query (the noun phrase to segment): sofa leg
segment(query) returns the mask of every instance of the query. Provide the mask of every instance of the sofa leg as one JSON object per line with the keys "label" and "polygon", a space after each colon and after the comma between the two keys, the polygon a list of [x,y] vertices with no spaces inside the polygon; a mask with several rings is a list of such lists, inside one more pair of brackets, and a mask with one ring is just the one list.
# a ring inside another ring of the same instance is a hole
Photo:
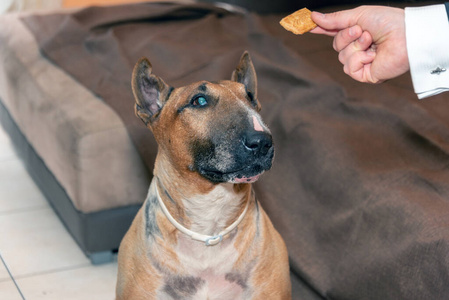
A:
{"label": "sofa leg", "polygon": [[88,257],[93,265],[98,265],[111,262],[113,261],[113,252],[111,251],[104,251],[100,252],[90,253],[89,252]]}

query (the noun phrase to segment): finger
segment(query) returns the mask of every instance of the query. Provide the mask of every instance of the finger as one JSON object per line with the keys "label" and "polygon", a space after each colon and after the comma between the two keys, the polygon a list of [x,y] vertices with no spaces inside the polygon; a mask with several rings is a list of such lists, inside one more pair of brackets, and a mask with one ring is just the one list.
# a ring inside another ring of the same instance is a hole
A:
{"label": "finger", "polygon": [[373,77],[371,73],[371,65],[375,58],[376,53],[370,50],[366,51],[357,51],[349,58],[344,66],[344,72],[352,78],[361,82],[376,83],[379,81]]}
{"label": "finger", "polygon": [[329,31],[340,30],[356,25],[359,15],[357,7],[356,9],[346,10],[336,12],[332,13],[324,14],[317,12],[312,12],[311,18],[318,26],[324,29]]}
{"label": "finger", "polygon": [[333,44],[334,49],[338,52],[342,51],[344,49],[354,42],[362,36],[362,30],[360,26],[356,25],[342,30],[338,32],[334,39]]}
{"label": "finger", "polygon": [[319,34],[321,34],[330,36],[334,36],[339,32],[337,31],[329,31],[325,29],[318,26],[316,27],[310,31],[310,33]]}
{"label": "finger", "polygon": [[353,42],[340,51],[338,57],[339,61],[343,64],[347,63],[348,58],[352,57],[354,53],[361,51],[371,50],[369,51],[371,51],[372,39],[371,35],[367,32],[363,32],[361,36]]}
{"label": "finger", "polygon": [[368,50],[373,44],[373,39],[370,33],[366,31],[364,31],[360,37],[355,41],[354,46],[356,49],[366,51],[364,50]]}

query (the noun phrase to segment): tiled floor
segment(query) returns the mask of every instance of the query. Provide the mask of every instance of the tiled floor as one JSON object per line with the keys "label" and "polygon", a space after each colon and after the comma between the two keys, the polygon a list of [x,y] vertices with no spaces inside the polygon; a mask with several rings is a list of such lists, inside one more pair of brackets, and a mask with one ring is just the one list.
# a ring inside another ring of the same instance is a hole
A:
{"label": "tiled floor", "polygon": [[117,271],[117,262],[97,266],[93,266],[80,250],[46,201],[44,197],[27,173],[22,163],[15,153],[9,138],[0,126],[0,259],[0,300],[6,300],[25,299],[29,300],[38,299],[53,299],[57,300],[80,299],[115,299],[115,283]]}

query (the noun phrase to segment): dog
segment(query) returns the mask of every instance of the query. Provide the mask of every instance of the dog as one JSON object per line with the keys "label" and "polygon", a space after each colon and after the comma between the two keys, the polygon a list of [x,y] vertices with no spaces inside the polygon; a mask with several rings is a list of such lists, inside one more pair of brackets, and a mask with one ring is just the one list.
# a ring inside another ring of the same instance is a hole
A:
{"label": "dog", "polygon": [[141,58],[134,68],[132,78],[132,87],[135,99],[135,113],[152,132],[158,144],[158,151],[152,180],[147,197],[120,245],[118,256],[118,277],[116,291],[117,299],[223,299],[227,300],[246,299],[291,299],[291,288],[287,250],[283,240],[256,199],[251,184],[259,179],[260,175],[271,168],[274,155],[273,141],[269,128],[262,122],[259,112],[261,107],[257,97],[257,77],[249,53],[245,51],[230,80],[214,82],[202,81],[178,88],[174,88],[152,73],[152,66],[146,58]]}

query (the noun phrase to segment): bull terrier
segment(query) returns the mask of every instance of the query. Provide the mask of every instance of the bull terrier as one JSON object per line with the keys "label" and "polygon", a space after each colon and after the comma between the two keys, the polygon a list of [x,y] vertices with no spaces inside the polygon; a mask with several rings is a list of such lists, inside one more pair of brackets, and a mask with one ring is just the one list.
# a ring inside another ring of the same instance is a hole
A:
{"label": "bull terrier", "polygon": [[263,122],[259,113],[261,107],[257,97],[257,82],[255,70],[249,54],[245,51],[230,80],[214,82],[202,81],[178,88],[174,88],[152,73],[152,66],[146,58],[142,58],[135,66],[132,77],[132,87],[135,98],[135,113],[152,132],[158,144],[158,149],[152,181],[145,201],[121,243],[118,256],[118,278],[116,290],[117,299],[223,299],[227,300],[246,299],[291,299],[291,288],[287,250],[283,240],[256,199],[251,184],[260,178],[262,173],[271,168],[274,155],[273,140],[269,129]]}

